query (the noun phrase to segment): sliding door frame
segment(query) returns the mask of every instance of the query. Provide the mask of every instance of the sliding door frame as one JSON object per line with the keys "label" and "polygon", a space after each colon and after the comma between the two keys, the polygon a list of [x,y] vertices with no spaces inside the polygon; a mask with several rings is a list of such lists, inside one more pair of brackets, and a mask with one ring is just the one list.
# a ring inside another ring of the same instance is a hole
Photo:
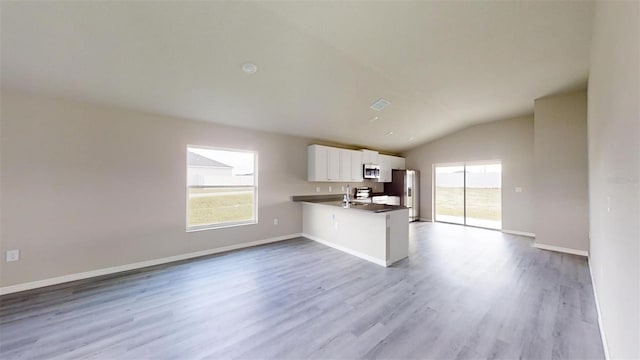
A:
{"label": "sliding door frame", "polygon": [[[502,229],[502,193],[500,198],[500,208],[501,212],[500,219],[500,229],[472,225],[468,225],[467,220],[467,166],[488,165],[493,165],[498,164],[502,167],[502,160],[479,160],[477,161],[454,162],[448,163],[438,163],[432,164],[432,213],[433,222],[437,222],[450,224],[459,225],[485,229],[501,231]],[[436,167],[452,167],[455,166],[463,166],[463,224],[444,221],[436,221],[436,212],[437,210],[436,205],[437,201]],[[500,176],[500,191],[502,192],[502,170]]]}
{"label": "sliding door frame", "polygon": [[[432,165],[432,206],[433,222],[438,222],[458,225],[462,225],[466,226],[466,162],[453,162],[451,163],[438,163]],[[437,201],[436,180],[436,167],[462,167],[463,169],[463,224],[453,222],[443,221],[436,221],[436,213],[437,209],[436,205]]]}

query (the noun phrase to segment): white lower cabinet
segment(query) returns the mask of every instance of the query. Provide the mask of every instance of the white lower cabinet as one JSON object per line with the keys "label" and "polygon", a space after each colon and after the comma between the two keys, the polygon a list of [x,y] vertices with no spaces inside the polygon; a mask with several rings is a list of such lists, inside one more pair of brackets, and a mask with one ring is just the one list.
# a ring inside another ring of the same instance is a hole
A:
{"label": "white lower cabinet", "polygon": [[387,200],[385,204],[389,205],[393,205],[398,206],[400,205],[400,197],[398,196],[388,196]]}
{"label": "white lower cabinet", "polygon": [[372,199],[372,203],[377,204],[386,204],[388,200],[388,196],[386,195],[379,195],[377,196],[373,196]]}
{"label": "white lower cabinet", "polygon": [[303,217],[302,229],[305,237],[382,266],[390,266],[394,263],[408,256],[409,244],[409,209],[401,209],[380,213],[317,203],[302,203]]}

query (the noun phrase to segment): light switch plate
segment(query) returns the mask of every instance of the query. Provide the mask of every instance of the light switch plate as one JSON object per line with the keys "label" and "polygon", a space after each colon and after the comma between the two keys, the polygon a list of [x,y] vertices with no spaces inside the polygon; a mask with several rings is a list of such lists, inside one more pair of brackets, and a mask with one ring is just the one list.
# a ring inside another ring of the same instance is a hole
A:
{"label": "light switch plate", "polygon": [[515,192],[520,193],[521,193],[523,189],[521,188],[523,187],[515,187]]}

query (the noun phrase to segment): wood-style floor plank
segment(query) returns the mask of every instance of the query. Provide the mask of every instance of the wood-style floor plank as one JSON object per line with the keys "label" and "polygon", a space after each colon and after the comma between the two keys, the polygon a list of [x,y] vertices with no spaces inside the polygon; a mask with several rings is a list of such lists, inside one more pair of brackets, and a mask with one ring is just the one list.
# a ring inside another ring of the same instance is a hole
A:
{"label": "wood-style floor plank", "polygon": [[410,257],[390,268],[384,268],[309,240],[301,238],[228,253],[10,295],[0,297],[0,358],[5,359],[327,359],[426,359],[526,358],[531,359],[604,359],[587,260],[582,257],[531,248],[530,239],[494,231],[437,223],[413,223],[410,227]]}

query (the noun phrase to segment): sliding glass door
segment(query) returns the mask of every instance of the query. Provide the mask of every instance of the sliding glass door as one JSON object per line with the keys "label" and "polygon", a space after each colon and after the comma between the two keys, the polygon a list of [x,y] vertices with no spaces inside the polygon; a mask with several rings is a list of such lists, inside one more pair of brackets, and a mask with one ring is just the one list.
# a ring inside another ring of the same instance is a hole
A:
{"label": "sliding glass door", "polygon": [[466,225],[497,229],[501,229],[501,163],[491,163],[472,165],[473,163],[466,164],[466,174],[465,179],[466,183],[465,192],[466,220]]}
{"label": "sliding glass door", "polygon": [[436,165],[434,169],[434,193],[435,221],[459,224],[496,229],[501,229],[501,180],[502,170],[500,162],[492,161],[485,162],[470,162],[462,164],[450,164]]}
{"label": "sliding glass door", "polygon": [[465,187],[464,170],[464,165],[435,166],[435,221],[461,224],[465,224],[465,217],[464,210],[465,196],[464,191]]}

